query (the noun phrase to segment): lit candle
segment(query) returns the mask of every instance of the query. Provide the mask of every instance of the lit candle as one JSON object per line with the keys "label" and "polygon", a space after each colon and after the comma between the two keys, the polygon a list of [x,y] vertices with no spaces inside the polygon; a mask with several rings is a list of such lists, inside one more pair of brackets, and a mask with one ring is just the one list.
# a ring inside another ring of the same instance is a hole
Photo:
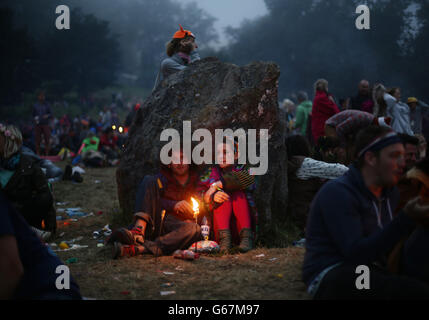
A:
{"label": "lit candle", "polygon": [[[197,201],[193,198],[191,196],[191,200],[193,204],[193,208],[195,220],[196,224],[198,224],[197,219],[199,212],[199,205]],[[197,252],[198,248],[198,243],[197,241],[195,248],[195,252]]]}
{"label": "lit candle", "polygon": [[191,196],[191,200],[193,204],[194,217],[197,224],[197,219],[199,212],[199,205],[197,201],[193,198]]}

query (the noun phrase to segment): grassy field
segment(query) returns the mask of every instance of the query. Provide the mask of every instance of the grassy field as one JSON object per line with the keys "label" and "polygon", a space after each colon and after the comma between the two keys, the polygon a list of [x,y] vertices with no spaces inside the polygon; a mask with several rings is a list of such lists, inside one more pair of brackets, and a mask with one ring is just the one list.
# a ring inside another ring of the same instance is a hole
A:
{"label": "grassy field", "polygon": [[[73,276],[80,285],[82,296],[99,299],[256,299],[308,299],[301,277],[301,268],[304,250],[299,248],[258,248],[245,254],[213,255],[205,255],[194,261],[177,260],[170,256],[155,258],[149,255],[113,260],[112,261],[110,247],[97,247],[97,240],[92,238],[93,231],[102,229],[108,223],[112,229],[120,226],[119,211],[114,168],[85,169],[84,182],[79,184],[68,181],[55,182],[54,186],[55,202],[67,202],[67,205],[57,205],[57,209],[79,207],[84,211],[93,215],[73,221],[58,221],[58,237],[52,241],[58,245],[63,240],[69,241],[81,237],[83,237],[75,243],[89,247],[75,250],[56,252],[59,256],[70,268]],[[161,295],[161,291],[175,291],[170,295]],[[60,211],[57,215],[66,215]],[[65,163],[58,164],[64,168]],[[168,272],[175,274],[164,274]]]}

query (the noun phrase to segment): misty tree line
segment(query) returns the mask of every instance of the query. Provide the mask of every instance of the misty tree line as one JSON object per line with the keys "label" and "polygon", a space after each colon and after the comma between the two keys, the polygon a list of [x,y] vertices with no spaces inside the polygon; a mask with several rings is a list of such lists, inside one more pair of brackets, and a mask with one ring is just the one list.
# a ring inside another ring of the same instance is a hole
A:
{"label": "misty tree line", "polygon": [[[183,6],[172,0],[131,0],[125,1],[85,0],[46,0],[30,3],[25,0],[4,0],[0,6],[0,44],[1,48],[0,105],[12,105],[20,102],[23,93],[43,88],[58,96],[73,90],[82,96],[115,83],[121,73],[138,76],[137,85],[148,89],[152,88],[161,61],[165,55],[165,44],[176,30],[179,23],[196,34],[201,56],[217,56],[223,61],[243,65],[256,60],[275,61],[281,68],[279,91],[280,99],[302,89],[311,92],[314,81],[319,78],[326,78],[330,83],[330,89],[338,98],[355,94],[358,81],[364,77],[373,83],[382,82],[389,86],[401,86],[405,94],[425,98],[426,81],[429,67],[425,60],[429,52],[429,0],[369,0],[365,2],[371,9],[371,29],[362,31],[355,28],[356,7],[364,1],[356,0],[265,0],[269,13],[261,18],[246,21],[238,28],[228,28],[229,46],[216,50],[210,46],[219,38],[213,26],[215,19],[196,5]],[[58,4],[68,5],[71,11],[71,29],[60,31],[55,28],[55,9]]]}
{"label": "misty tree line", "polygon": [[[429,66],[426,62],[429,51],[429,0],[374,0],[370,1],[354,0],[304,0],[296,1],[274,0],[265,0],[269,14],[255,21],[247,21],[241,28],[228,30],[235,43],[226,52],[226,57],[238,64],[244,64],[255,59],[276,61],[279,65],[282,73],[279,86],[280,94],[287,95],[297,90],[304,89],[312,92],[312,85],[317,78],[326,78],[330,83],[330,90],[339,97],[357,94],[357,82],[364,77],[373,83],[382,82],[389,86],[401,86],[405,94],[425,97],[426,93]],[[365,2],[369,6],[371,17],[371,30],[358,30],[355,26],[356,6]],[[419,9],[414,17],[410,9]]]}

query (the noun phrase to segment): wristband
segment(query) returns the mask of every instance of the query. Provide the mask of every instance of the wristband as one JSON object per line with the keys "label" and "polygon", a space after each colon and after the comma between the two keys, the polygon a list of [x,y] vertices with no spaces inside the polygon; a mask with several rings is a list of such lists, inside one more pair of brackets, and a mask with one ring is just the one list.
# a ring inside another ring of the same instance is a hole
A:
{"label": "wristband", "polygon": [[218,203],[214,201],[214,197],[217,192],[222,191],[220,190],[216,190],[215,192],[211,194],[210,199],[212,203]]}

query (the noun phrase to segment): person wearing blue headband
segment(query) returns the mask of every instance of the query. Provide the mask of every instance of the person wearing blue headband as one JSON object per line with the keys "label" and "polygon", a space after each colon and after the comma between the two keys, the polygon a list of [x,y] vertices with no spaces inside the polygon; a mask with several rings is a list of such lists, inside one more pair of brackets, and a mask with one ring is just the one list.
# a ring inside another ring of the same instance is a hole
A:
{"label": "person wearing blue headband", "polygon": [[[355,148],[355,162],[349,167],[349,171],[339,178],[326,183],[313,200],[308,219],[306,231],[306,250],[303,267],[303,279],[311,296],[315,299],[429,299],[429,285],[420,279],[415,279],[410,275],[390,273],[387,269],[387,259],[395,245],[415,227],[417,221],[429,218],[429,205],[422,203],[422,198],[411,199],[395,217],[394,213],[400,196],[396,187],[405,167],[404,147],[398,135],[387,127],[369,126],[357,134]],[[366,281],[359,277],[362,271],[358,267],[365,269],[368,277]],[[363,281],[364,289],[358,285]]]}

